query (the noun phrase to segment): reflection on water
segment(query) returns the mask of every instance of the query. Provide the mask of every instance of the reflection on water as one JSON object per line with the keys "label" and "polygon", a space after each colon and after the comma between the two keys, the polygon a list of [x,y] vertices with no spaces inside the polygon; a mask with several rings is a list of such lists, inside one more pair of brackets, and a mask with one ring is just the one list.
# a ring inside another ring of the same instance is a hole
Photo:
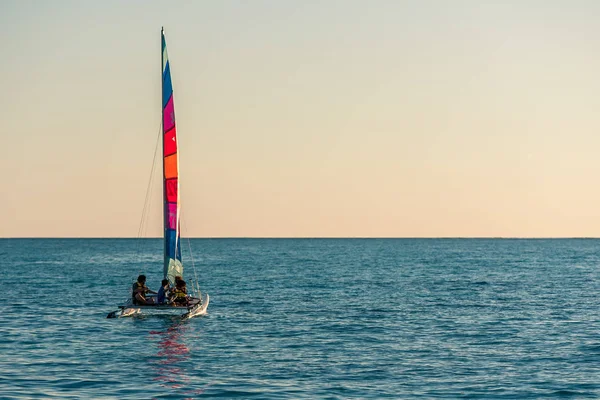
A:
{"label": "reflection on water", "polygon": [[[191,327],[188,321],[182,321],[180,317],[166,317],[164,320],[164,329],[159,331],[150,331],[149,334],[152,340],[158,339],[157,347],[158,351],[152,362],[156,375],[153,380],[166,388],[173,390],[179,390],[181,395],[188,396],[202,394],[210,384],[198,389],[193,387],[199,382],[192,382],[190,371],[186,368],[186,364],[190,358],[190,349],[185,345],[186,336],[189,336]],[[194,397],[186,397],[186,400],[192,399]]]}
{"label": "reflection on water", "polygon": [[183,336],[189,328],[187,324],[169,318],[165,320],[165,329],[160,331],[150,331],[149,334],[154,338],[158,338],[158,352],[154,360],[155,368],[157,375],[154,380],[160,382],[162,386],[169,387],[175,389],[180,388],[189,382],[189,377],[182,366],[183,362],[189,359],[189,348],[185,345]]}

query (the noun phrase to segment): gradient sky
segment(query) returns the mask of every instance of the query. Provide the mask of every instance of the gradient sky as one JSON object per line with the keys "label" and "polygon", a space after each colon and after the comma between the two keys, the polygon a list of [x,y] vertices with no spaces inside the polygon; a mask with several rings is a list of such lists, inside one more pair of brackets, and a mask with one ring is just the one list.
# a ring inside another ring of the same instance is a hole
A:
{"label": "gradient sky", "polygon": [[[180,153],[181,192],[185,234],[197,237],[490,237],[600,237],[600,24],[600,1],[432,1],[115,1],[0,1],[3,60],[0,65],[1,109],[3,154],[0,165],[5,174],[0,211],[0,237],[135,237],[138,232],[160,121],[160,27],[165,27],[173,80]],[[160,237],[162,230],[160,187],[156,181],[147,235]]]}

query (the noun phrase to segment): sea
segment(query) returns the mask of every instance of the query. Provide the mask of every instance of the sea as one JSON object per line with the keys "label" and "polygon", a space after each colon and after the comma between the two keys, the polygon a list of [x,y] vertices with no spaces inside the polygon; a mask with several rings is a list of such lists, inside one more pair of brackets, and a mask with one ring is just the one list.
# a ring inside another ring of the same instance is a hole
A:
{"label": "sea", "polygon": [[186,281],[195,280],[211,300],[206,316],[185,320],[175,316],[142,315],[128,318],[106,319],[130,294],[131,285],[140,273],[146,274],[149,287],[158,290],[162,276],[162,240],[158,239],[1,239],[0,399],[192,399],[213,398],[268,399],[502,399],[600,398],[600,239],[195,239],[183,242]]}

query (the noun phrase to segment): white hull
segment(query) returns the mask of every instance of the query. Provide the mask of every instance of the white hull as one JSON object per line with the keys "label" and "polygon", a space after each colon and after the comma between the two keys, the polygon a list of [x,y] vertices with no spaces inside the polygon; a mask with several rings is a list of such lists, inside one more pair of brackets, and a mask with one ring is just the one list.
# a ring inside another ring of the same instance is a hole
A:
{"label": "white hull", "polygon": [[202,302],[196,306],[191,309],[188,313],[183,315],[182,317],[186,319],[190,319],[198,316],[202,316],[206,314],[210,299],[208,294],[206,294],[202,300]]}
{"label": "white hull", "polygon": [[118,318],[135,316],[139,314],[146,315],[179,315],[185,319],[189,319],[206,314],[210,299],[208,294],[205,294],[202,299],[194,298],[189,306],[177,306],[165,304],[157,305],[134,305],[130,298],[126,303],[119,307],[120,311],[116,311],[109,314],[107,318]]}

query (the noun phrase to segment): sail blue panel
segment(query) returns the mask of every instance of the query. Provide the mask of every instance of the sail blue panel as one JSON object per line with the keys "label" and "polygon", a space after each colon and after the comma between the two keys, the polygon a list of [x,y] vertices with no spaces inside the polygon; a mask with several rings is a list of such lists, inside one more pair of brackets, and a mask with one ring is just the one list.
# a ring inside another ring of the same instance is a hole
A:
{"label": "sail blue panel", "polygon": [[176,259],[181,261],[181,251],[180,240],[177,236],[175,230],[168,229],[166,236],[166,242],[167,256],[172,259]]}
{"label": "sail blue panel", "polygon": [[169,61],[168,63],[168,60],[166,66],[163,76],[163,91],[162,95],[163,99],[163,108],[165,107],[168,101],[172,94],[172,86]]}

